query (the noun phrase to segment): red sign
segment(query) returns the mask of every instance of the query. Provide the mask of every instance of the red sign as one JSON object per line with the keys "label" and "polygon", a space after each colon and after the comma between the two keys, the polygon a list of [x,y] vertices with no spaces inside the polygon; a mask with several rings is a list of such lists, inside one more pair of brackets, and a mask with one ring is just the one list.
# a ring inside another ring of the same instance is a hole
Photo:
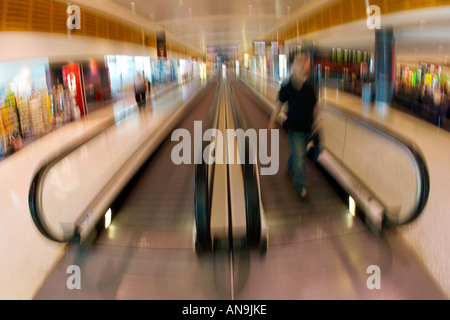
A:
{"label": "red sign", "polygon": [[75,94],[75,100],[80,111],[80,115],[85,115],[87,111],[86,108],[86,104],[84,88],[84,81],[80,70],[81,70],[79,63],[74,63],[62,67],[63,78],[64,84],[69,90]]}

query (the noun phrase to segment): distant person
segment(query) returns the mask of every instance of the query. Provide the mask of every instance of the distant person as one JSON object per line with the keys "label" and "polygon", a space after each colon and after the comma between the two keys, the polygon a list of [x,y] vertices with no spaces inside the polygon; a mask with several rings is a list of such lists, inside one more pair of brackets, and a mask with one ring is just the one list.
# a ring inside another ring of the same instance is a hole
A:
{"label": "distant person", "polygon": [[135,93],[136,101],[138,105],[140,108],[144,106],[146,101],[146,84],[144,78],[141,74],[142,73],[137,73],[137,75],[135,81]]}
{"label": "distant person", "polygon": [[151,83],[149,79],[147,77],[146,79],[146,88],[148,92],[149,98],[151,95]]}
{"label": "distant person", "polygon": [[306,158],[306,147],[313,137],[314,114],[316,103],[316,96],[310,75],[310,61],[309,52],[303,52],[302,54],[295,57],[292,66],[292,73],[289,79],[283,82],[279,91],[274,111],[271,116],[268,127],[270,129],[276,128],[276,120],[284,104],[288,102],[287,118],[284,125],[288,132],[291,151],[291,155],[288,162],[289,172],[292,176],[295,190],[299,197],[304,200],[308,198],[307,185]]}

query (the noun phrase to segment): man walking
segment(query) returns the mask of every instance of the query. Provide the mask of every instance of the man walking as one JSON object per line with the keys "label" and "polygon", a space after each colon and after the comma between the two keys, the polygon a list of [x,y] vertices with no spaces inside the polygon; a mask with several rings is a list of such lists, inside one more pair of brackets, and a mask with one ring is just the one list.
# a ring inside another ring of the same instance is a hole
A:
{"label": "man walking", "polygon": [[282,84],[278,94],[278,98],[275,105],[275,109],[271,116],[269,123],[269,130],[276,127],[276,120],[284,104],[288,101],[288,107],[287,118],[285,125],[288,131],[291,153],[289,160],[289,171],[293,178],[295,190],[302,200],[308,197],[307,187],[306,158],[306,147],[313,137],[314,111],[317,100],[312,82],[309,78],[310,74],[310,61],[309,52],[304,52],[296,57],[292,65],[292,73],[290,78]]}

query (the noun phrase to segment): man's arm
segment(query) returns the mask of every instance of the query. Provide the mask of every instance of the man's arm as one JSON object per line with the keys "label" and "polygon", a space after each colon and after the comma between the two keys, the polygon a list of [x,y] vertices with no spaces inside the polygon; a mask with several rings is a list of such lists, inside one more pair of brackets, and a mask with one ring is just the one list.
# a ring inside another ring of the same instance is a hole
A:
{"label": "man's arm", "polygon": [[275,107],[274,111],[273,111],[269,121],[268,128],[269,130],[277,128],[276,123],[277,118],[283,107],[284,103],[277,99],[276,104],[275,102]]}

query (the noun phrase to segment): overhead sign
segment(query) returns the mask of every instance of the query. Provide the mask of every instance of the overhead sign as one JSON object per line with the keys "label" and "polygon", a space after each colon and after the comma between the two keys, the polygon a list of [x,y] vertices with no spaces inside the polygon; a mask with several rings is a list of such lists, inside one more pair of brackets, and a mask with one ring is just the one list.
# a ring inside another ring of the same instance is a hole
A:
{"label": "overhead sign", "polygon": [[156,36],[157,48],[157,56],[160,57],[167,57],[166,44],[166,40],[165,31],[159,31],[161,32],[157,32]]}

